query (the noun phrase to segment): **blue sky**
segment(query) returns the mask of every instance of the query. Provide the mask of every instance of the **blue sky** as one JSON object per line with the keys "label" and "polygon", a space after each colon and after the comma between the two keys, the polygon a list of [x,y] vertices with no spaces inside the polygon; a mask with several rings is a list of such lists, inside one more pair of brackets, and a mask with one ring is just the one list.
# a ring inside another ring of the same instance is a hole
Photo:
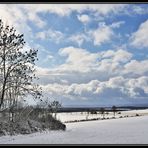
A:
{"label": "blue sky", "polygon": [[38,55],[39,60],[36,64],[37,71],[36,73],[40,79],[38,83],[43,87],[44,95],[49,98],[59,100],[64,106],[92,106],[105,105],[144,104],[148,104],[148,43],[147,39],[148,33],[148,4],[0,4],[0,17],[7,24],[13,25],[17,30],[19,32],[24,34],[27,43],[24,50],[34,48],[39,50]]}

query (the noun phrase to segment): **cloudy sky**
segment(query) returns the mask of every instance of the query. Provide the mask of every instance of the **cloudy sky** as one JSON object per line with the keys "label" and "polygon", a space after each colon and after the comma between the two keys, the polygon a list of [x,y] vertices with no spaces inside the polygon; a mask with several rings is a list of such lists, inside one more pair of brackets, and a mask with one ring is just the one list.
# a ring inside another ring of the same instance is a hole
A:
{"label": "cloudy sky", "polygon": [[17,30],[19,32],[24,34],[27,43],[24,50],[34,48],[39,50],[38,54],[39,60],[36,64],[36,74],[40,77],[39,84],[43,87],[44,95],[50,97],[48,98],[59,100],[65,106],[90,106],[105,105],[144,104],[148,104],[148,4],[6,4],[0,4],[0,17],[6,24],[13,25]]}

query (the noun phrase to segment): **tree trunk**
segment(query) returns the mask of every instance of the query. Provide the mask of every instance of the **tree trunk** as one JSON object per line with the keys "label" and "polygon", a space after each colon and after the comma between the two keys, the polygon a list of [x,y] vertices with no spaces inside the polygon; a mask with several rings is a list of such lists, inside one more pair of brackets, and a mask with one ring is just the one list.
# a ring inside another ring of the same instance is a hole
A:
{"label": "tree trunk", "polygon": [[6,80],[6,78],[3,85],[2,94],[0,100],[0,110],[2,106],[4,101],[5,92]]}

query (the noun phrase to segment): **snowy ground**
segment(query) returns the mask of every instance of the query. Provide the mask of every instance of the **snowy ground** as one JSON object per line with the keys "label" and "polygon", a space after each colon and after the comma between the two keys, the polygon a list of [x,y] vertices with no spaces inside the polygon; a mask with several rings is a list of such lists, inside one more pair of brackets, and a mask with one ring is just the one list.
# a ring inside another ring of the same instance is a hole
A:
{"label": "snowy ground", "polygon": [[[89,119],[102,118],[102,116],[98,111],[98,114],[89,114],[89,116],[87,112],[73,112],[71,113],[58,113],[57,118],[63,122],[67,122],[77,120],[86,120],[86,118]],[[116,114],[116,118],[127,116],[132,117],[130,116],[135,116],[136,114],[143,115],[148,115],[148,109],[144,109],[146,110],[135,110],[123,111],[119,112],[122,114],[118,114],[118,111]],[[105,114],[105,118],[110,118],[114,117],[113,112],[109,112],[109,114]]]}
{"label": "snowy ground", "polygon": [[[146,110],[142,111],[137,111],[137,113],[140,113],[145,115],[143,116],[137,117],[133,117],[118,119],[103,120],[95,121],[91,121],[72,123],[67,123],[67,129],[64,133],[64,131],[53,131],[41,133],[37,133],[29,135],[25,135],[11,136],[13,137],[8,136],[0,137],[0,144],[148,144],[148,117],[146,113],[148,111]],[[135,114],[135,110],[130,112]]]}

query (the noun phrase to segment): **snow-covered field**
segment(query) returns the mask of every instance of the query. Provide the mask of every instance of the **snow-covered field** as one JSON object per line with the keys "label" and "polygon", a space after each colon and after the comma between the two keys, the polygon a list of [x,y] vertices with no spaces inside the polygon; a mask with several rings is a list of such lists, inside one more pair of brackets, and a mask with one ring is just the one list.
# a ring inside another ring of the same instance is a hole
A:
{"label": "snow-covered field", "polygon": [[[73,112],[71,113],[59,113],[57,114],[57,118],[63,122],[67,122],[77,120],[86,120],[86,118],[89,119],[102,118],[102,116],[99,112],[96,114],[89,114],[89,116],[87,112]],[[119,112],[122,114],[118,114],[118,111],[116,114],[116,118],[120,118],[122,115],[122,117],[127,116],[132,117],[130,116],[135,116],[136,114],[143,115],[148,115],[148,109],[144,109],[146,110],[135,110],[123,111]],[[105,114],[104,118],[105,117],[106,118],[110,118],[114,117],[113,112],[109,112],[109,114]]]}
{"label": "snow-covered field", "polygon": [[140,113],[138,114],[143,114],[144,116],[115,119],[104,120],[94,121],[79,122],[73,123],[66,123],[67,129],[64,133],[64,131],[48,131],[41,133],[37,133],[29,135],[7,136],[0,137],[0,144],[148,144],[148,118],[147,114],[146,114],[148,110],[143,110],[139,111],[130,111],[131,114]]}

